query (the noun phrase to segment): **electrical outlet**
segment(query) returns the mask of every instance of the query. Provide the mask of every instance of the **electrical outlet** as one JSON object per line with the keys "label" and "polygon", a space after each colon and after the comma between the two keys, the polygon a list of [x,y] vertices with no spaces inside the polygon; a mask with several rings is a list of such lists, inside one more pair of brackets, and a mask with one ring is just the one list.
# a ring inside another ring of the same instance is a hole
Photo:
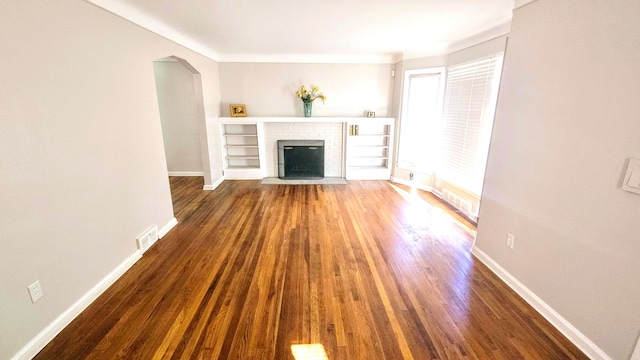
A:
{"label": "electrical outlet", "polygon": [[40,284],[39,281],[37,281],[27,287],[31,298],[32,303],[34,303],[40,299],[43,295],[42,289]]}
{"label": "electrical outlet", "polygon": [[410,172],[409,176],[410,180],[413,180],[414,178],[414,173],[412,172]]}
{"label": "electrical outlet", "polygon": [[515,237],[513,234],[509,233],[507,233],[506,242],[506,246],[513,250],[514,247]]}

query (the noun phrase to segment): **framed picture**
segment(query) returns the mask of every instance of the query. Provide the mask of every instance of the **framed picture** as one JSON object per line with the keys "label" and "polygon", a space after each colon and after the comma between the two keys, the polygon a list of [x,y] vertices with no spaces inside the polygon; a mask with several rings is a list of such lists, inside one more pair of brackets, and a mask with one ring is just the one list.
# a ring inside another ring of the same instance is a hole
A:
{"label": "framed picture", "polygon": [[230,113],[232,117],[245,117],[247,116],[246,107],[244,104],[231,104],[230,107]]}
{"label": "framed picture", "polygon": [[368,111],[367,113],[367,117],[370,118],[375,118],[375,112],[371,111]]}

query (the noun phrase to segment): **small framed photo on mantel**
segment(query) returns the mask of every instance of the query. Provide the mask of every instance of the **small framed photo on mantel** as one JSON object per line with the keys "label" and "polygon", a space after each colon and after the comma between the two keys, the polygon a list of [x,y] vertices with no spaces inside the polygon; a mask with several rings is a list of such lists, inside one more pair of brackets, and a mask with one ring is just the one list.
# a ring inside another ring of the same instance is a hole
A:
{"label": "small framed photo on mantel", "polygon": [[231,104],[230,107],[230,111],[231,117],[245,117],[247,116],[246,107],[244,104]]}
{"label": "small framed photo on mantel", "polygon": [[367,117],[370,118],[375,118],[375,112],[371,111],[367,111],[366,114]]}

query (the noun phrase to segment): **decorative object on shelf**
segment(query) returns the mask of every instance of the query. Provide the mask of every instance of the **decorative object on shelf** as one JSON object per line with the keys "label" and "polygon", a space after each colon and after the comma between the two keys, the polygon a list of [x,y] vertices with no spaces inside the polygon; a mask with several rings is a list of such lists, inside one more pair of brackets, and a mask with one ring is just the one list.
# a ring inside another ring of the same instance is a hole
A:
{"label": "decorative object on shelf", "polygon": [[245,117],[247,116],[246,107],[244,104],[231,104],[230,107],[230,113],[232,117]]}
{"label": "decorative object on shelf", "polygon": [[367,117],[370,118],[375,118],[375,112],[371,111],[368,111],[367,113]]}
{"label": "decorative object on shelf", "polygon": [[311,117],[312,115],[312,102],[305,102],[303,103],[304,111],[304,116],[307,117]]}
{"label": "decorative object on shelf", "polygon": [[312,105],[314,100],[320,98],[324,104],[325,100],[326,102],[326,97],[323,93],[319,92],[319,86],[312,86],[311,92],[307,91],[304,85],[296,93],[297,97],[301,98],[303,102],[304,108],[304,117],[312,117]]}

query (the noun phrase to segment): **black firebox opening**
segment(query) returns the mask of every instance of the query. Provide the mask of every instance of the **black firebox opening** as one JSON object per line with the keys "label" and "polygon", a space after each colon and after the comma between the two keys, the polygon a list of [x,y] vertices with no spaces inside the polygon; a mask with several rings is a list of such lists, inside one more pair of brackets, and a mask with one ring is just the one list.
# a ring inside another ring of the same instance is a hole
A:
{"label": "black firebox opening", "polygon": [[324,179],[324,140],[277,140],[278,150],[278,177],[281,179]]}

